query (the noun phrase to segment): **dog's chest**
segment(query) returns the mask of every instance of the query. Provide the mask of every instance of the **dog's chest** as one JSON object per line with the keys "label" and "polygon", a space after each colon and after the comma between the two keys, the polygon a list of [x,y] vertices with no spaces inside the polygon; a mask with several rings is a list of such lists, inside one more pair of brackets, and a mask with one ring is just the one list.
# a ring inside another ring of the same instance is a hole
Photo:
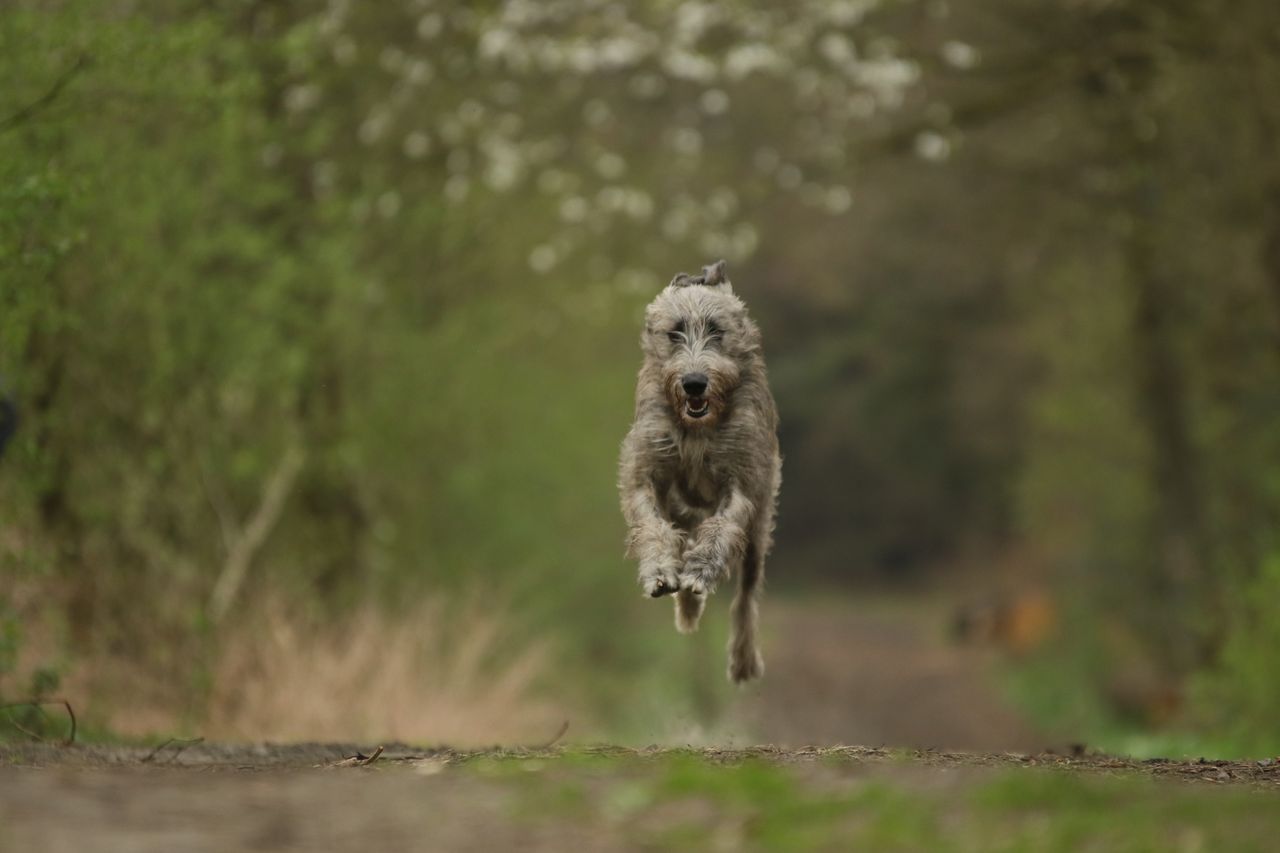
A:
{"label": "dog's chest", "polygon": [[685,500],[693,507],[707,507],[715,505],[719,500],[720,484],[715,472],[714,460],[709,441],[699,438],[687,438],[679,444],[679,463],[676,470],[675,481]]}

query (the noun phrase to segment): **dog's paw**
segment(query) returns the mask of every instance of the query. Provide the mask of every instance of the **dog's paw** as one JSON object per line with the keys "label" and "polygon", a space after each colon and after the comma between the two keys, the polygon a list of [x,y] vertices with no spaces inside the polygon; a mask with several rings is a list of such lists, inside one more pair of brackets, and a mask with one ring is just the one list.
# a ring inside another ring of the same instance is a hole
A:
{"label": "dog's paw", "polygon": [[639,583],[645,595],[654,598],[676,593],[680,587],[680,581],[676,568],[672,563],[654,566],[642,566],[639,575]]}
{"label": "dog's paw", "polygon": [[727,674],[730,681],[735,684],[742,684],[748,681],[761,678],[764,673],[764,663],[760,654],[754,648],[732,652]]}
{"label": "dog's paw", "polygon": [[685,555],[685,561],[679,576],[680,587],[701,596],[710,595],[724,575],[723,561],[717,558],[710,548],[696,547],[689,550]]}
{"label": "dog's paw", "polygon": [[715,583],[705,575],[700,573],[687,573],[681,575],[680,582],[680,588],[690,592],[699,597],[705,597],[714,592]]}

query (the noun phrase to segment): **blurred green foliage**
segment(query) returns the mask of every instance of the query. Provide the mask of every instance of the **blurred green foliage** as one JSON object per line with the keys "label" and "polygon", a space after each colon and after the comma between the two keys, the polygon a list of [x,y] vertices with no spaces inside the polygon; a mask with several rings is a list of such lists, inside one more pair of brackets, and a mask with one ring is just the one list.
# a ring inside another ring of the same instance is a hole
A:
{"label": "blurred green foliage", "polygon": [[1126,716],[1147,727],[1144,708],[1204,677],[1190,721],[1217,709],[1257,748],[1278,749],[1265,673],[1276,650],[1273,566],[1280,540],[1280,183],[1274,5],[1252,0],[1223,15],[1207,0],[1045,3],[1003,0],[979,11],[932,2],[764,4],[450,3],[91,2],[14,3],[0,24],[0,217],[0,387],[18,403],[23,425],[0,465],[0,572],[12,580],[10,626],[37,607],[54,613],[69,655],[106,652],[190,683],[193,714],[219,626],[263,589],[285,590],[300,607],[335,610],[369,595],[391,606],[423,593],[497,588],[515,607],[523,632],[560,636],[566,672],[618,719],[650,712],[625,685],[639,677],[655,700],[706,712],[719,694],[689,687],[715,676],[708,645],[687,656],[630,587],[613,487],[613,462],[628,419],[640,308],[674,271],[726,255],[765,330],[788,457],[775,573],[780,585],[901,579],[1018,552],[1020,572],[1057,590],[1066,630],[1022,672],[1027,700],[1068,725],[1097,731]]}
{"label": "blurred green foliage", "polygon": [[[3,17],[4,102],[0,367],[24,424],[4,463],[5,568],[29,610],[53,610],[72,655],[109,654],[190,686],[191,712],[198,715],[219,625],[258,590],[285,590],[300,607],[340,608],[365,595],[394,604],[425,592],[493,590],[516,602],[523,631],[561,636],[565,671],[602,671],[601,685],[626,684],[639,674],[684,695],[683,668],[705,681],[705,655],[690,663],[641,606],[623,568],[612,472],[628,419],[640,312],[676,257],[746,256],[755,242],[730,162],[701,155],[734,128],[699,129],[683,103],[692,95],[721,113],[729,94],[703,91],[708,61],[681,47],[660,59],[664,39],[689,40],[716,22],[748,29],[781,18],[764,6],[669,20],[661,8],[643,9],[635,22],[608,10],[588,10],[590,44],[565,25],[567,8],[378,7],[240,2],[215,10],[198,3],[99,4],[20,4]],[[786,82],[787,55],[842,22],[812,8],[785,38],[722,57],[726,67]],[[821,139],[783,125],[759,139],[774,157],[819,158]],[[607,104],[629,90],[651,120],[639,135]],[[887,54],[862,63],[870,69],[908,68]],[[818,188],[814,203],[843,202],[840,188]],[[892,96],[893,80],[860,86]],[[623,711],[637,703],[601,687]],[[832,126],[855,118],[833,110]]]}
{"label": "blurred green foliage", "polygon": [[1280,557],[1273,557],[1263,567],[1262,571],[1241,591],[1235,604],[1239,619],[1227,636],[1217,667],[1196,680],[1193,685],[1204,729],[1214,734],[1230,752],[1241,755],[1272,754],[1280,752],[1280,738],[1275,727],[1264,722],[1274,715],[1280,695],[1273,654],[1280,646],[1280,622],[1275,613],[1275,604],[1280,598]]}

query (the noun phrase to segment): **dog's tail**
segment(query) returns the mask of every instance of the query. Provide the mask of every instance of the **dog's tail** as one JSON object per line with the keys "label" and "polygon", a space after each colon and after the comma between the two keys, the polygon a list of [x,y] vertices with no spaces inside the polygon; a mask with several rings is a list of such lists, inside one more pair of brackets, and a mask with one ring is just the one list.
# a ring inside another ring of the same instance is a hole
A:
{"label": "dog's tail", "polygon": [[685,634],[693,633],[697,629],[705,604],[706,597],[685,589],[680,589],[675,596],[675,618],[677,630]]}
{"label": "dog's tail", "polygon": [[763,581],[763,562],[752,546],[747,552],[739,578],[739,587],[731,606],[731,635],[729,645],[729,661],[728,676],[735,684],[761,677],[764,671],[764,664],[757,647],[757,597]]}

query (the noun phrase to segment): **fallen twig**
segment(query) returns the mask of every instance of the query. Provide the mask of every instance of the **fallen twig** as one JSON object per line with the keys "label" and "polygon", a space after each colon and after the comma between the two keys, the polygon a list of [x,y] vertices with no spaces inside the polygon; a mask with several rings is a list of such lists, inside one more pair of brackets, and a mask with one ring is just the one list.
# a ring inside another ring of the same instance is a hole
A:
{"label": "fallen twig", "polygon": [[[69,700],[58,698],[49,699],[36,699],[0,704],[0,709],[7,709],[19,707],[31,707],[43,714],[42,706],[59,704],[64,707],[68,715],[70,726],[68,736],[61,742],[61,746],[69,746],[74,743],[77,729],[77,720]],[[13,719],[10,715],[6,715],[7,722],[15,728],[41,742],[45,742],[46,738],[26,728]]]}
{"label": "fallen twig", "polygon": [[163,750],[168,747],[176,744],[178,747],[170,757],[170,761],[175,760],[187,747],[201,743],[205,740],[202,736],[197,738],[187,739],[170,738],[158,745],[154,749],[141,759],[141,763],[148,763],[155,759],[158,754]]}
{"label": "fallen twig", "polygon": [[360,767],[369,766],[379,758],[384,752],[384,747],[380,744],[371,754],[367,756],[357,750],[355,755],[340,760],[324,766],[331,768],[348,767]]}

